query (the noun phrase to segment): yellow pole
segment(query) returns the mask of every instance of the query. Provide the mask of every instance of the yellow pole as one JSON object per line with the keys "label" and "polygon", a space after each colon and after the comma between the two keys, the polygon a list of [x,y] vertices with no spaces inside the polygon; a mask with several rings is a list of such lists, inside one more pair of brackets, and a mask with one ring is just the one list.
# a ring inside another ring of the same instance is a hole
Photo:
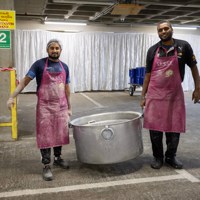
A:
{"label": "yellow pole", "polygon": [[[18,136],[17,131],[17,101],[15,97],[14,101],[14,105],[12,109],[11,108],[12,124],[12,137],[13,139],[17,139]],[[17,71],[14,70],[10,71],[10,83],[11,87],[10,88],[10,92],[13,93],[16,87],[16,72]]]}

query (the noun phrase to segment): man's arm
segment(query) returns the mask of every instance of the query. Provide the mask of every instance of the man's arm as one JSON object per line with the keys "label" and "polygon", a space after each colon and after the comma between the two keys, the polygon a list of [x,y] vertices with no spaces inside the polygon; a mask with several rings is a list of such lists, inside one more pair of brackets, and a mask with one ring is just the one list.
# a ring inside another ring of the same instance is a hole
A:
{"label": "man's arm", "polygon": [[151,73],[153,62],[157,47],[158,47],[158,43],[148,49],[146,59],[146,71],[144,80],[142,88],[142,92],[141,96],[140,105],[142,108],[142,110],[145,105],[145,96],[147,92],[148,87],[151,75]]}
{"label": "man's arm", "polygon": [[65,91],[68,105],[68,114],[71,115],[72,115],[71,101],[70,94],[71,94],[70,89],[70,88],[69,84],[66,84],[65,87]]}
{"label": "man's arm", "polygon": [[140,105],[142,108],[145,106],[145,96],[147,92],[148,87],[150,79],[151,73],[146,73],[145,76],[143,85],[142,90],[141,96]]}
{"label": "man's arm", "polygon": [[200,100],[200,78],[198,69],[196,65],[192,67],[191,70],[194,82],[194,86],[195,88],[192,95],[192,101],[193,99],[195,104],[196,103]]}
{"label": "man's arm", "polygon": [[7,106],[11,111],[11,109],[14,104],[14,98],[27,86],[32,79],[29,77],[25,76],[19,83],[15,90],[10,96],[10,97],[7,102]]}

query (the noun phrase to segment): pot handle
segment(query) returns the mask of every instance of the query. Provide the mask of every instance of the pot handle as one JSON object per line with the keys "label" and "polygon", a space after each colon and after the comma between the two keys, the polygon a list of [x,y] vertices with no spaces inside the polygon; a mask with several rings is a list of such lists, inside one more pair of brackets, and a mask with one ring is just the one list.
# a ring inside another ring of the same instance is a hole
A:
{"label": "pot handle", "polygon": [[144,109],[142,107],[142,113],[141,118],[144,118]]}
{"label": "pot handle", "polygon": [[73,125],[71,123],[71,119],[69,115],[68,124],[68,128],[73,128]]}
{"label": "pot handle", "polygon": [[114,133],[113,129],[112,129],[107,126],[105,128],[101,130],[101,136],[102,136],[104,140],[109,140],[113,139],[114,135]]}
{"label": "pot handle", "polygon": [[68,128],[73,128],[73,126],[69,121],[68,124]]}

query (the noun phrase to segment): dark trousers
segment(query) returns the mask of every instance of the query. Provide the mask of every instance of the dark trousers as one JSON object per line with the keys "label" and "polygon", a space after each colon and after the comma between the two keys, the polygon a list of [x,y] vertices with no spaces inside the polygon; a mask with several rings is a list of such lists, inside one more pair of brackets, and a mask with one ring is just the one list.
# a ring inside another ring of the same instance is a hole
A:
{"label": "dark trousers", "polygon": [[[40,149],[41,154],[42,158],[42,163],[46,165],[46,164],[50,164],[51,160],[51,148],[47,148],[43,149]],[[61,155],[62,147],[63,146],[59,146],[57,147],[53,147],[54,152],[54,156],[57,157],[59,157]]]}
{"label": "dark trousers", "polygon": [[[155,158],[162,159],[164,158],[163,143],[163,132],[158,131],[150,130],[150,139],[151,139],[153,155]],[[166,140],[167,149],[165,153],[165,157],[167,157],[172,158],[176,156],[176,154],[179,142],[180,134],[181,133],[169,132],[165,132]]]}

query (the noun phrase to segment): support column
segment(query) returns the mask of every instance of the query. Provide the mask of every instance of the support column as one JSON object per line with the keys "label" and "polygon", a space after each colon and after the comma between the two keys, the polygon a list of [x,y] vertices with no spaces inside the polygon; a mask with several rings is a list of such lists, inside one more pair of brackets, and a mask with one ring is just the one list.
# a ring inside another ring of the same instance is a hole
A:
{"label": "support column", "polygon": [[[11,79],[14,79],[10,76],[10,72],[1,72],[1,77],[0,75],[1,80],[0,81],[1,85],[0,86],[1,90],[0,95],[0,123],[3,123],[8,121],[12,121],[12,112],[11,112],[7,109],[6,102],[9,97],[10,93],[11,86],[10,81],[16,81]],[[14,67],[13,56],[13,43],[14,45],[13,38],[13,31],[11,31],[11,48],[9,49],[0,49],[0,69],[6,67]],[[13,140],[12,135],[12,126],[4,127],[0,126],[0,142],[3,141],[9,141]],[[0,0],[0,10],[14,10],[14,0]]]}
{"label": "support column", "polygon": [[[0,68],[3,67],[13,67],[13,50],[12,46],[14,45],[11,45],[11,49],[0,49]],[[0,0],[0,10],[14,10],[14,0]],[[11,40],[13,39],[12,34],[13,31],[11,31]],[[13,41],[10,43],[13,44]]]}

